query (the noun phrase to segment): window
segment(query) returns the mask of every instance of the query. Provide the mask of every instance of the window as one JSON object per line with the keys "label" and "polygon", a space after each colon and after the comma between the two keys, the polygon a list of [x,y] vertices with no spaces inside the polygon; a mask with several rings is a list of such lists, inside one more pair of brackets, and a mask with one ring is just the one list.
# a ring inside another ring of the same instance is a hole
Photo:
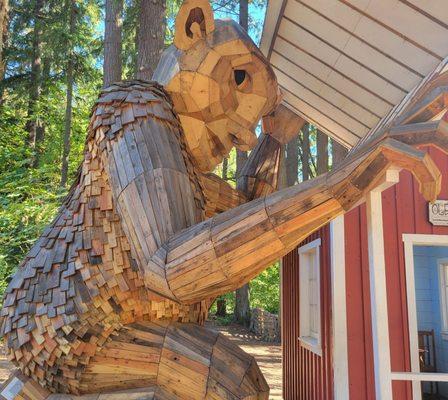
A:
{"label": "window", "polygon": [[440,299],[441,321],[441,333],[444,340],[448,340],[448,260],[444,259],[438,261],[439,267],[439,293]]}
{"label": "window", "polygon": [[302,345],[312,351],[320,355],[321,353],[321,332],[320,287],[320,264],[319,249],[322,241],[318,239],[303,246],[298,249],[299,255],[300,280],[299,284],[300,306],[300,324],[299,329],[300,334],[299,339]]}

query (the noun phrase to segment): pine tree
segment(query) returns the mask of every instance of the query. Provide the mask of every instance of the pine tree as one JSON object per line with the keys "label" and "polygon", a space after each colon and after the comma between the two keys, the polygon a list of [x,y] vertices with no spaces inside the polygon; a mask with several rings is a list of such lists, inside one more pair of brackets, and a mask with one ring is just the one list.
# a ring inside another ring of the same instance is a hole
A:
{"label": "pine tree", "polygon": [[286,146],[286,158],[285,162],[286,176],[286,180],[287,186],[291,186],[297,183],[298,173],[298,159],[299,155],[298,150],[299,142],[298,135],[292,139]]}
{"label": "pine tree", "polygon": [[69,160],[70,146],[70,140],[72,125],[72,105],[73,97],[74,75],[74,57],[73,38],[75,33],[76,15],[76,9],[75,0],[66,0],[67,8],[69,11],[69,38],[67,63],[66,72],[66,82],[67,87],[66,92],[66,100],[65,121],[64,126],[63,149],[60,186],[64,187],[67,182]]}
{"label": "pine tree", "polygon": [[312,177],[310,165],[311,161],[310,140],[310,125],[306,123],[302,129],[301,142],[301,153],[302,175],[302,180],[304,181],[308,180]]}
{"label": "pine tree", "polygon": [[122,26],[123,0],[106,0],[105,5],[105,23],[104,46],[104,52],[103,79],[105,88],[114,82],[121,80],[122,74]]}
{"label": "pine tree", "polygon": [[166,23],[165,19],[166,5],[166,0],[140,0],[137,27],[137,71],[136,75],[138,79],[150,80],[157,65],[162,52],[164,48],[165,30]]}
{"label": "pine tree", "polygon": [[8,16],[9,6],[8,0],[0,0],[0,80],[2,80],[4,76],[4,61],[3,56],[4,42],[6,41],[7,35]]}
{"label": "pine tree", "polygon": [[42,37],[44,5],[44,0],[34,0],[33,7],[33,21],[32,50],[31,71],[29,83],[28,122],[27,120],[28,142],[32,150],[32,154],[31,167],[37,167],[39,162],[39,157],[42,150],[41,147],[44,137],[43,138],[44,131],[42,121],[39,117],[38,112],[38,103],[42,87]]}
{"label": "pine tree", "polygon": [[320,130],[317,130],[317,140],[316,138],[317,144],[317,174],[320,175],[328,171],[328,136]]}
{"label": "pine tree", "polygon": [[[236,290],[234,314],[235,321],[241,324],[249,325],[250,321],[250,287],[248,283]],[[239,0],[239,24],[247,31],[248,29],[248,0]],[[238,177],[248,157],[246,152],[237,150],[236,167],[237,177]],[[244,191],[245,188],[242,180],[237,180],[237,189]]]}

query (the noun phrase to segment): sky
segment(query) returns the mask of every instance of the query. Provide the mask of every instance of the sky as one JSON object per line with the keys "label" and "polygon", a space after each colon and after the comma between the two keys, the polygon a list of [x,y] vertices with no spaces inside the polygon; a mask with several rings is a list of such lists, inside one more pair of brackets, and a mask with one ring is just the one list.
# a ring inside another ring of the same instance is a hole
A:
{"label": "sky", "polygon": [[[262,31],[266,12],[266,2],[261,6],[257,6],[253,1],[249,5],[249,17],[250,19],[249,34],[256,44],[259,45],[261,38]],[[220,19],[231,18],[238,21],[238,16],[234,14],[230,14],[223,12],[215,12],[215,19]]]}

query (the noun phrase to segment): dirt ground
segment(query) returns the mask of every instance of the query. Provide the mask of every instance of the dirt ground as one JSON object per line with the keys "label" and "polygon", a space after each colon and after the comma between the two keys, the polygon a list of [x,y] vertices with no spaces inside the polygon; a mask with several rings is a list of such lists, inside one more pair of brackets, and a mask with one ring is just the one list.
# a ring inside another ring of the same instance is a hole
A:
{"label": "dirt ground", "polygon": [[[258,339],[247,330],[238,325],[220,326],[209,324],[208,326],[213,329],[218,330],[248,353],[255,357],[270,387],[270,400],[281,400],[282,376],[281,353],[281,345],[263,342]],[[4,382],[8,377],[12,364],[8,362],[4,352],[3,344],[0,343],[0,383]]]}
{"label": "dirt ground", "polygon": [[0,383],[2,383],[8,378],[10,369],[12,365],[7,359],[7,358],[5,354],[4,346],[2,342],[0,342]]}

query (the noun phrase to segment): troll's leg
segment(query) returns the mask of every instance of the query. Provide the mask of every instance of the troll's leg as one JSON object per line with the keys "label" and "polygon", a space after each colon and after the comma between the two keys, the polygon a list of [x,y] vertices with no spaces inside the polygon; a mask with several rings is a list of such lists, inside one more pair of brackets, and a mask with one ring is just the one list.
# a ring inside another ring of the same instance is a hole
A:
{"label": "troll's leg", "polygon": [[222,335],[194,324],[174,324],[168,328],[160,362],[158,381],[161,399],[268,399],[269,388],[253,357],[246,353]]}
{"label": "troll's leg", "polygon": [[[199,400],[206,399],[221,400],[253,399],[268,400],[269,388],[253,357],[247,354],[219,333],[204,328],[195,324],[188,324],[156,322],[142,322],[122,327],[91,360],[82,373],[78,387],[87,395],[75,398],[84,400],[99,399],[104,400],[120,398],[146,400],[152,399],[165,400]],[[46,400],[72,400],[72,395],[52,395],[33,381],[23,376],[18,376],[22,381],[22,388],[13,399]],[[20,395],[27,393],[26,397]]]}
{"label": "troll's leg", "polygon": [[224,399],[268,399],[269,389],[254,359],[240,349],[219,333],[206,329],[195,324],[186,324],[174,323],[167,325],[154,322],[134,324],[126,327],[92,360],[82,380],[86,392],[110,391],[112,389],[117,389],[154,386],[155,399],[177,400]]}

